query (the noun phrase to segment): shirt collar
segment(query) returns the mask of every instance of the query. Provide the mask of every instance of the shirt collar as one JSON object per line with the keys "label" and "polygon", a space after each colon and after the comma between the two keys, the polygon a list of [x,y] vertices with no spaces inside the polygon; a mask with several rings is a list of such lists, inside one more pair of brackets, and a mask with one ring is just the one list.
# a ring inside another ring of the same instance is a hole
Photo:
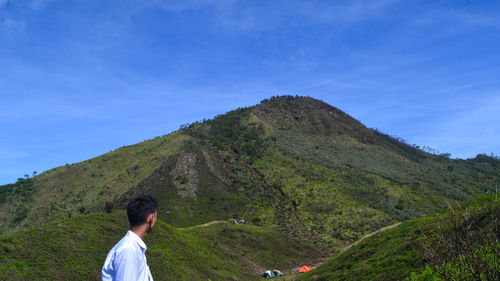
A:
{"label": "shirt collar", "polygon": [[130,230],[129,229],[126,235],[131,238],[138,243],[138,244],[143,250],[144,252],[147,248],[147,246],[146,245],[140,237],[136,234]]}

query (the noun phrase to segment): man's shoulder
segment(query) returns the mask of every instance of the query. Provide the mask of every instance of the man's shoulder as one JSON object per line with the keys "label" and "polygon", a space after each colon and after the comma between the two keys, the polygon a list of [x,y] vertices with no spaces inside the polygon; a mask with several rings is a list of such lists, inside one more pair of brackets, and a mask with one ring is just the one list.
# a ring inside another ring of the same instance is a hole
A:
{"label": "man's shoulder", "polygon": [[124,236],[115,246],[113,250],[118,253],[124,251],[136,251],[137,249],[136,242],[135,244],[134,240],[127,236]]}

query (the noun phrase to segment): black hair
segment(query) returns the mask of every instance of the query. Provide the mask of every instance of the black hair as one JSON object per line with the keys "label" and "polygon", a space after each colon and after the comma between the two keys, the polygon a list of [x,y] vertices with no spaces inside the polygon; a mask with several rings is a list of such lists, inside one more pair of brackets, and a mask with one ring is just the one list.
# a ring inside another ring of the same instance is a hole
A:
{"label": "black hair", "polygon": [[127,206],[127,214],[131,227],[143,224],[146,221],[149,214],[154,213],[157,209],[157,202],[153,197],[149,196],[139,196],[130,200]]}

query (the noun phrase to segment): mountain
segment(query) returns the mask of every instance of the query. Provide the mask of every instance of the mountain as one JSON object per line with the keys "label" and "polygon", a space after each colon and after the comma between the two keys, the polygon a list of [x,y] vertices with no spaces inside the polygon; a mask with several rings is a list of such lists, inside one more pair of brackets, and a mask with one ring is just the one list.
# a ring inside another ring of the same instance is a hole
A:
{"label": "mountain", "polygon": [[213,118],[181,127],[179,131],[134,145],[124,147],[98,157],[78,163],[55,168],[35,177],[0,187],[0,232],[11,232],[62,220],[70,209],[77,215],[102,212],[105,201],[114,201],[117,208],[123,208],[129,199],[138,194],[151,194],[159,200],[159,218],[175,227],[185,227],[233,217],[246,219],[249,223],[329,244],[334,249],[344,246],[366,234],[387,225],[432,213],[444,207],[447,201],[459,201],[469,199],[480,194],[484,187],[500,180],[500,160],[482,154],[472,159],[449,159],[447,154],[437,155],[429,153],[376,130],[370,129],[340,110],[314,98],[283,96],[264,100],[256,106],[241,108]]}
{"label": "mountain", "polygon": [[[324,250],[311,242],[294,239],[284,234],[249,225],[232,225],[226,222],[218,222],[186,229],[178,229],[158,220],[154,230],[145,238],[148,248],[146,253],[148,262],[155,280],[261,280],[260,274],[269,269],[289,270],[290,266],[297,266],[300,261],[316,261],[326,254]],[[16,233],[0,235],[0,280],[100,280],[100,272],[108,251],[122,238],[129,226],[124,210],[108,214],[98,214],[86,215]]]}

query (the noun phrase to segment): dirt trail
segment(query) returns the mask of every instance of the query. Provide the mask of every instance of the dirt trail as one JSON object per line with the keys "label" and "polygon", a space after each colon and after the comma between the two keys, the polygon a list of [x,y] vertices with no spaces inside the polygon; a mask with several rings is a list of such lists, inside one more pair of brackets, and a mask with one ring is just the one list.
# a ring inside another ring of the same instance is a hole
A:
{"label": "dirt trail", "polygon": [[211,221],[213,222],[204,223],[206,224],[197,225],[189,227],[183,228],[177,228],[180,230],[192,229],[193,228],[206,227],[211,225],[220,223],[224,223],[226,221]]}
{"label": "dirt trail", "polygon": [[344,248],[338,253],[337,254],[341,253],[347,250],[353,246],[358,244],[363,241],[363,240],[376,234],[382,231],[390,229],[395,227],[401,224],[401,222],[397,222],[397,223],[381,228],[373,232],[369,233],[365,235],[361,238],[353,243],[349,245]]}

